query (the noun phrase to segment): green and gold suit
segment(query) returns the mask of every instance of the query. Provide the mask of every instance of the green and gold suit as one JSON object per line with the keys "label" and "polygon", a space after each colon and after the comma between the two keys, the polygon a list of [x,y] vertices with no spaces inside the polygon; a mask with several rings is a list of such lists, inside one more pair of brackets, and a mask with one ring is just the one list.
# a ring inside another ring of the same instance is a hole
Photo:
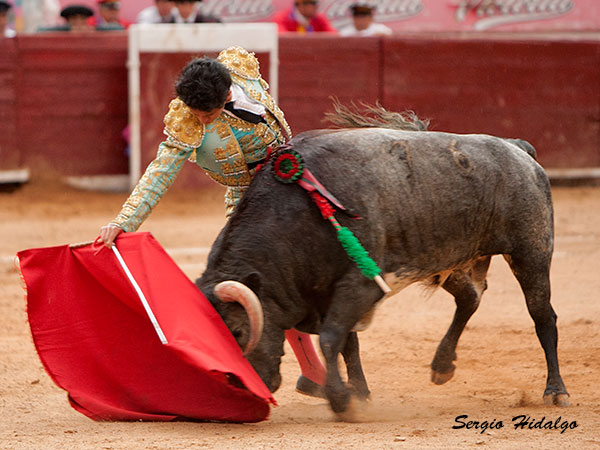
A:
{"label": "green and gold suit", "polygon": [[111,222],[127,232],[136,231],[151,212],[167,189],[171,186],[186,160],[196,163],[215,181],[227,187],[225,196],[226,214],[230,215],[250,184],[255,172],[254,166],[265,158],[269,147],[277,147],[291,137],[291,132],[282,112],[267,91],[268,85],[260,76],[258,61],[254,55],[239,47],[231,47],[221,52],[217,59],[229,69],[233,82],[242,88],[247,96],[263,105],[266,110],[265,122],[255,124],[240,119],[224,111],[211,124],[203,125],[180,99],[176,98],[170,102],[169,110],[164,119],[166,140],[161,143],[156,157],[149,165],[117,217]]}

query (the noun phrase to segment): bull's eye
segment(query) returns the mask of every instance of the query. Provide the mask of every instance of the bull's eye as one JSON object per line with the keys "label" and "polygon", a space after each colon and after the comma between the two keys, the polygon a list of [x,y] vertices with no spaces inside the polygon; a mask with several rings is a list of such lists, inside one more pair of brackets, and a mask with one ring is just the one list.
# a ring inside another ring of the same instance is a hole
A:
{"label": "bull's eye", "polygon": [[236,329],[231,331],[233,336],[236,340],[240,338],[242,336],[242,332],[241,329]]}

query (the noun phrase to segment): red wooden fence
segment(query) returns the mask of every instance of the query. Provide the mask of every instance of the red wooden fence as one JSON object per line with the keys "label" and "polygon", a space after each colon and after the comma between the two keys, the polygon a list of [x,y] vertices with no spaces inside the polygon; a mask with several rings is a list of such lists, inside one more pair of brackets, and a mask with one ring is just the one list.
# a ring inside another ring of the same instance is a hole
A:
{"label": "red wooden fence", "polygon": [[[546,36],[475,34],[461,34],[396,36],[391,38],[341,38],[334,36],[280,36],[279,101],[295,133],[324,126],[323,113],[331,110],[330,96],[337,96],[343,103],[380,101],[389,110],[413,109],[420,117],[432,120],[430,129],[466,133],[484,133],[527,139],[537,148],[540,162],[547,168],[600,167],[600,40],[594,35],[560,34]],[[84,36],[64,34],[29,35],[0,41],[0,170],[28,166],[34,175],[41,170],[50,170],[66,175],[123,174],[129,170],[122,133],[127,123],[127,39],[125,33],[115,32]],[[152,158],[162,137],[162,119],[173,92],[173,82],[179,70],[192,55],[146,54],[141,56],[143,162]],[[263,74],[268,74],[267,55],[259,55]],[[194,174],[193,179],[205,179],[200,174]]]}

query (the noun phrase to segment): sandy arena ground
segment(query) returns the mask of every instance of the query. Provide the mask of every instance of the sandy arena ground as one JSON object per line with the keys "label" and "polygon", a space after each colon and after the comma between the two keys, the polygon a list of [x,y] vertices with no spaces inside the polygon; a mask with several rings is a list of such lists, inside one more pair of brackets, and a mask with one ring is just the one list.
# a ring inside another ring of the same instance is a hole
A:
{"label": "sandy arena ground", "polygon": [[[552,269],[553,305],[559,317],[559,356],[563,378],[572,397],[570,408],[544,407],[542,397],[546,375],[545,359],[518,285],[501,256],[493,259],[488,280],[489,288],[459,343],[456,376],[442,387],[429,382],[429,365],[437,345],[449,325],[454,309],[452,298],[443,290],[428,293],[414,285],[387,301],[378,312],[370,329],[361,334],[361,354],[373,397],[360,423],[338,423],[324,401],[305,397],[293,391],[299,370],[288,346],[282,365],[283,385],[275,395],[278,402],[268,421],[256,424],[174,423],[96,423],[70,408],[65,392],[55,386],[43,369],[30,338],[21,283],[11,258],[19,250],[91,240],[97,236],[100,227],[116,214],[125,195],[82,192],[54,183],[36,182],[11,193],[0,194],[0,449],[66,450],[71,449],[117,450],[124,449],[226,449],[233,448],[320,449],[343,448],[372,449],[459,448],[526,449],[600,449],[600,392],[598,388],[600,348],[600,187],[553,188],[556,214],[556,249]],[[207,249],[224,223],[221,190],[198,193],[169,192],[142,229],[151,231],[192,279],[203,272]],[[521,415],[530,416],[532,421],[565,422],[577,428],[565,430],[514,429],[512,418]],[[503,422],[502,429],[452,429],[460,415],[469,415],[467,420]]]}

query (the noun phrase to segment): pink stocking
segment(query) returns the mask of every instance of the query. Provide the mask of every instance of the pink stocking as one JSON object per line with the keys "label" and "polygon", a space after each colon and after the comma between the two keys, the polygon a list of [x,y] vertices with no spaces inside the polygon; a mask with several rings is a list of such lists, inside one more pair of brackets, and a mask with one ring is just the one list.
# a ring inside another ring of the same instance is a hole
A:
{"label": "pink stocking", "polygon": [[324,385],[326,376],[326,370],[321,361],[315,349],[309,334],[300,332],[294,329],[290,329],[285,331],[286,338],[292,349],[297,359],[301,369],[302,375],[314,382],[320,385]]}

